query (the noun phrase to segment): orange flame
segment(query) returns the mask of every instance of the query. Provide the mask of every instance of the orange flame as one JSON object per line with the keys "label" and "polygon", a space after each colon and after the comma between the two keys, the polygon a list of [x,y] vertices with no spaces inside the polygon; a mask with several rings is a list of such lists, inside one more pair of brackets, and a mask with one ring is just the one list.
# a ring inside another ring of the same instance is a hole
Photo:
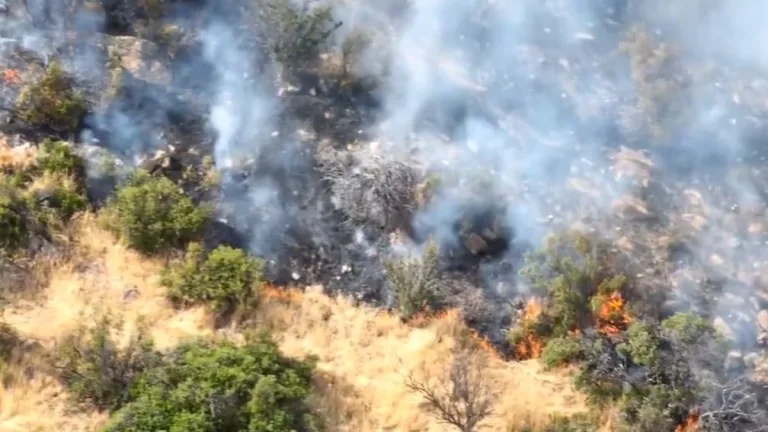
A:
{"label": "orange flame", "polygon": [[677,426],[674,432],[693,432],[698,430],[698,425],[699,415],[695,412],[691,412],[687,417],[684,423]]}
{"label": "orange flame", "polygon": [[540,356],[543,349],[543,341],[534,331],[531,326],[540,316],[543,310],[541,303],[537,298],[531,298],[527,302],[521,322],[522,327],[525,333],[521,339],[516,344],[514,348],[516,359],[521,360],[535,359]]}
{"label": "orange flame", "polygon": [[622,296],[619,292],[615,292],[606,297],[602,298],[597,314],[598,327],[601,332],[607,335],[615,335],[627,329],[632,320],[632,318],[626,310],[626,304]]}
{"label": "orange flame", "polygon": [[280,287],[269,283],[264,283],[261,289],[261,294],[264,298],[299,303],[303,298],[303,292],[297,289],[293,288]]}
{"label": "orange flame", "polygon": [[6,69],[3,73],[3,79],[6,84],[17,84],[21,83],[21,76],[18,70],[14,69]]}

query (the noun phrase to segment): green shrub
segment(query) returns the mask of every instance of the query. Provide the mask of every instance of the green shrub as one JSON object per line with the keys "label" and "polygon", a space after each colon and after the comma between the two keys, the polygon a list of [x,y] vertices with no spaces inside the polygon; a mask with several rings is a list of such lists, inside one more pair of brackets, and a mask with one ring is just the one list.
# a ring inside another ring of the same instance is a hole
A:
{"label": "green shrub", "polygon": [[650,367],[654,365],[658,359],[659,353],[659,341],[653,328],[643,322],[639,322],[631,324],[626,333],[627,337],[627,342],[617,347],[628,354],[632,358],[634,362],[640,365]]}
{"label": "green shrub", "polygon": [[24,88],[20,94],[17,103],[18,112],[21,119],[36,127],[48,128],[59,133],[66,133],[74,131],[87,110],[87,106],[84,98],[78,91],[74,90],[72,82],[57,62],[52,62],[40,81]]}
{"label": "green shrub", "polygon": [[173,247],[179,247],[198,238],[210,213],[209,208],[196,206],[188,195],[167,178],[152,176],[143,170],[133,174],[108,203],[105,215],[108,227],[119,234],[127,245],[147,254],[154,254]]}
{"label": "green shrub", "polygon": [[384,262],[387,278],[397,301],[399,310],[402,317],[407,319],[418,313],[436,304],[439,299],[439,280],[438,267],[439,251],[437,246],[434,242],[430,242],[426,246],[421,256],[392,259]]}
{"label": "green shrub", "polygon": [[27,210],[24,202],[11,187],[4,186],[0,186],[0,248],[7,252],[11,252],[20,247],[24,246],[27,242],[29,238],[29,225],[26,216]]}
{"label": "green shrub", "polygon": [[314,421],[306,402],[311,393],[312,362],[293,361],[281,355],[275,343],[265,337],[246,340],[244,347],[227,342],[213,344],[200,342],[180,347],[168,356],[168,363],[145,372],[131,393],[131,402],[115,415],[110,425],[106,428],[106,432],[197,431],[289,432],[312,430]]}
{"label": "green shrub", "polygon": [[59,141],[45,140],[42,144],[36,159],[37,168],[46,174],[56,174],[69,176],[77,179],[81,179],[85,172],[85,164],[82,158],[74,152],[73,147],[65,141]]}
{"label": "green shrub", "polygon": [[573,337],[557,337],[549,340],[543,349],[540,360],[548,368],[552,368],[581,359],[582,349],[580,343]]}
{"label": "green shrub", "polygon": [[306,7],[300,8],[290,0],[268,0],[261,3],[257,9],[259,14],[257,27],[264,36],[266,47],[274,59],[289,68],[305,66],[317,58],[323,45],[329,37],[342,23],[333,23],[333,13],[329,6]]}
{"label": "green shrub", "polygon": [[258,295],[258,288],[262,281],[263,261],[249,256],[241,250],[222,245],[206,256],[201,246],[193,242],[188,248],[185,258],[182,262],[171,267],[164,272],[162,282],[168,289],[168,295],[173,301],[190,304],[195,304],[211,302],[216,310],[222,311],[229,310],[234,306],[242,306],[251,303]]}
{"label": "green shrub", "polygon": [[117,409],[129,399],[129,390],[141,372],[158,364],[160,360],[159,355],[154,351],[152,342],[147,335],[146,330],[142,327],[125,348],[119,349],[112,337],[111,333],[116,324],[108,315],[103,315],[92,329],[80,326],[77,332],[64,339],[57,348],[55,354],[56,367],[60,372],[61,379],[76,400],[81,403],[88,403],[100,409]]}

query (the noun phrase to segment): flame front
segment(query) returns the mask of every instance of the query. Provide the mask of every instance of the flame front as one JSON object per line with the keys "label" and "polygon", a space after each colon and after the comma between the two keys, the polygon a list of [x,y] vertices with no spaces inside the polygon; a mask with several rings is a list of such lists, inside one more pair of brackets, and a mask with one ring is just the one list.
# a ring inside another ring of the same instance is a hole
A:
{"label": "flame front", "polygon": [[601,332],[608,335],[616,335],[627,329],[632,320],[626,309],[626,304],[622,296],[619,292],[615,292],[602,299],[597,312],[597,317],[598,327]]}
{"label": "flame front", "polygon": [[516,343],[514,350],[517,359],[522,360],[535,359],[539,357],[543,349],[543,342],[540,337],[536,334],[532,326],[539,318],[543,310],[540,301],[536,298],[532,298],[527,302],[521,322],[524,333],[523,337]]}
{"label": "flame front", "polygon": [[303,292],[297,289],[281,287],[272,284],[266,283],[261,287],[261,294],[266,298],[291,302],[300,302],[303,298]]}

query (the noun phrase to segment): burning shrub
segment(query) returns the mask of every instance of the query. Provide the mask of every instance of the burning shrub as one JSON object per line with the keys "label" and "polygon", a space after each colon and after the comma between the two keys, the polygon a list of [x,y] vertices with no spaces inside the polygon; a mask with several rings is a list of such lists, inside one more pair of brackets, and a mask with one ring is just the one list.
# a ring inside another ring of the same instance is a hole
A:
{"label": "burning shrub", "polygon": [[537,358],[547,338],[557,338],[561,340],[595,326],[602,333],[616,335],[625,330],[631,321],[622,293],[626,288],[627,280],[620,272],[609,265],[614,259],[606,246],[587,235],[576,232],[568,232],[561,235],[550,237],[543,248],[528,255],[520,275],[529,282],[535,295],[543,300],[532,299],[528,304],[523,318],[510,336],[518,359]]}
{"label": "burning shrub", "polygon": [[439,278],[438,269],[439,251],[436,243],[430,241],[425,247],[421,256],[390,259],[384,262],[387,278],[397,301],[401,316],[406,319],[410,318],[415,314],[437,304],[440,299],[439,290]]}
{"label": "burning shrub", "polygon": [[515,356],[519,360],[525,360],[538,358],[541,354],[544,343],[541,335],[549,332],[546,323],[540,321],[542,312],[542,307],[537,298],[531,298],[526,305],[523,316],[519,323],[518,327],[511,331],[509,335],[510,344],[514,347]]}
{"label": "burning shrub", "polygon": [[107,227],[120,234],[122,240],[132,247],[144,253],[153,254],[174,247],[178,247],[199,237],[211,211],[207,206],[197,206],[183,191],[167,178],[154,176],[139,170],[117,191],[108,204],[105,213],[105,220]]}
{"label": "burning shrub", "polygon": [[162,284],[169,289],[168,296],[177,303],[196,304],[210,301],[216,310],[223,312],[231,310],[234,306],[243,306],[253,302],[258,292],[258,288],[262,281],[263,261],[248,256],[241,250],[222,245],[206,256],[201,246],[195,242],[188,246],[186,255],[183,261],[167,269],[162,278]]}
{"label": "burning shrub", "polygon": [[55,352],[55,362],[62,380],[77,401],[91,404],[100,409],[115,409],[123,405],[129,398],[129,391],[140,373],[148,368],[158,364],[160,357],[154,350],[152,341],[147,335],[146,328],[140,328],[138,332],[124,348],[118,348],[111,333],[118,324],[107,315],[103,315],[92,329],[82,326],[58,345]]}
{"label": "burning shrub", "polygon": [[265,337],[248,339],[243,347],[224,341],[216,344],[199,342],[180,347],[170,354],[165,363],[147,371],[138,379],[129,403],[115,416],[105,431],[211,431],[215,430],[265,432],[282,432],[315,430],[315,419],[306,403],[312,389],[313,363],[292,360],[283,356],[274,342]]}
{"label": "burning shrub", "polygon": [[581,359],[582,353],[582,347],[578,340],[572,336],[567,336],[550,339],[544,348],[541,353],[541,362],[548,368],[552,368]]}
{"label": "burning shrub", "polygon": [[702,396],[712,394],[712,390],[724,377],[725,347],[713,328],[702,318],[689,313],[680,313],[659,323],[635,322],[624,332],[614,335],[598,332],[584,339],[584,358],[576,381],[577,387],[586,392],[592,402],[601,403],[612,400],[620,400],[624,422],[632,426],[632,430],[647,431],[670,430],[685,422],[689,414],[701,404]]}
{"label": "burning shrub", "polygon": [[72,83],[58,63],[52,62],[41,80],[24,88],[20,94],[17,103],[17,107],[20,118],[35,127],[50,129],[57,133],[69,133],[74,131],[87,110],[87,106],[84,97],[77,91],[73,89]]}

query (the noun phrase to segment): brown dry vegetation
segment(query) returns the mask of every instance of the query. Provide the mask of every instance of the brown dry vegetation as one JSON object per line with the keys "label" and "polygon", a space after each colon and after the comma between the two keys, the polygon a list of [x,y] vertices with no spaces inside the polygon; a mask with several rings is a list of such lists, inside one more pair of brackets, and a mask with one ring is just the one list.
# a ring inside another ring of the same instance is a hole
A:
{"label": "brown dry vegetation", "polygon": [[[271,329],[284,352],[290,356],[303,357],[310,354],[319,357],[317,383],[322,392],[314,404],[329,420],[331,430],[363,431],[400,430],[440,431],[448,429],[422,408],[419,396],[409,392],[405,385],[406,375],[436,368],[449,357],[464,327],[457,313],[443,314],[421,329],[408,326],[398,317],[367,306],[357,307],[349,299],[328,297],[317,287],[309,287],[306,292],[267,290],[256,314],[256,325]],[[39,301],[18,302],[7,309],[3,318],[25,338],[49,348],[91,316],[108,311],[121,317],[126,336],[142,317],[149,321],[151,331],[160,348],[169,348],[188,338],[209,334],[213,324],[210,315],[202,308],[177,311],[168,303],[159,282],[163,260],[145,258],[121,245],[109,234],[100,229],[89,213],[75,220],[76,253],[58,266]],[[566,414],[586,411],[582,396],[574,391],[564,373],[544,373],[537,361],[507,362],[492,356],[487,375],[500,395],[493,408],[495,414],[485,424],[493,430],[515,430],[523,425],[544,426],[553,413]],[[107,414],[73,411],[63,388],[41,368],[29,367],[35,360],[32,354],[11,370],[15,377],[0,388],[0,431],[94,431],[107,420]],[[223,331],[236,338],[240,335],[236,328]]]}

